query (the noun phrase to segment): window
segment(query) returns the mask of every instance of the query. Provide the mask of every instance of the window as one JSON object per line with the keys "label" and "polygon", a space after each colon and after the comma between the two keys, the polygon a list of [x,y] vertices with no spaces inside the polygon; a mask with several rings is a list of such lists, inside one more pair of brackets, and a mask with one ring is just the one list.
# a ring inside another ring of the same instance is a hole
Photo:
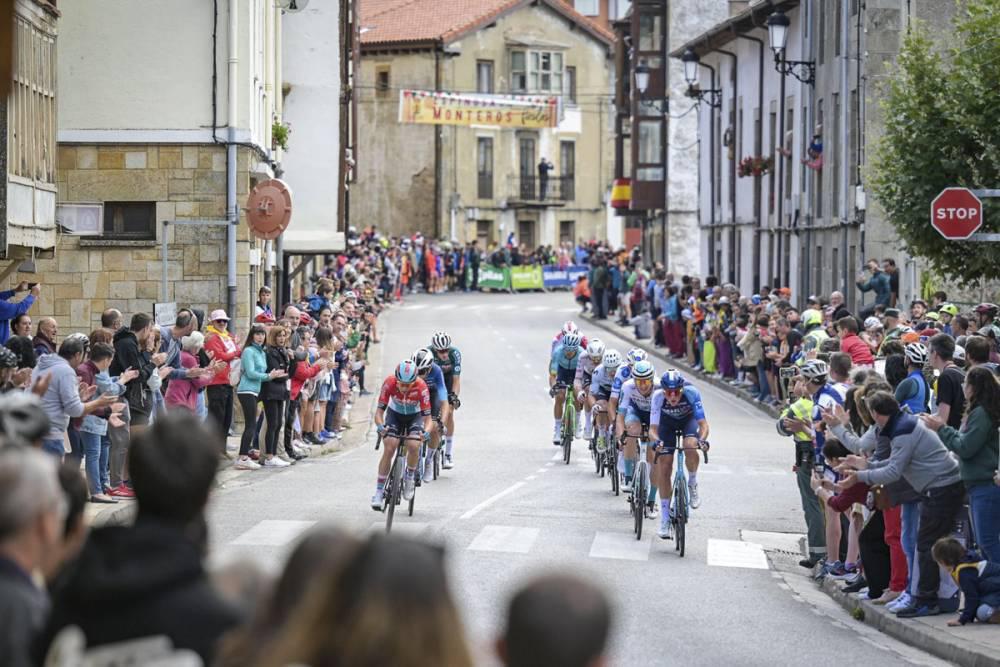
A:
{"label": "window", "polygon": [[518,230],[517,243],[526,245],[530,249],[534,249],[535,245],[535,221],[531,220],[522,220],[518,222]]}
{"label": "window", "polygon": [[785,182],[783,196],[786,199],[791,198],[793,177],[792,158],[794,146],[794,103],[787,105],[785,126],[786,134],[782,146],[783,150],[784,176]]}
{"label": "window", "polygon": [[[777,170],[777,165],[773,164],[768,177],[768,188],[769,192],[768,201],[768,215],[775,213],[775,203],[777,198],[775,173]],[[777,113],[774,109],[774,104],[772,101],[772,109],[769,115],[769,135],[771,142],[771,155],[777,155],[776,149],[779,145],[777,137]],[[778,220],[778,226],[782,222]]]}
{"label": "window", "polygon": [[662,18],[660,14],[651,12],[641,14],[639,18],[639,52],[651,52],[660,53],[662,44],[662,26],[661,22]]}
{"label": "window", "polygon": [[478,220],[476,223],[476,237],[481,249],[487,248],[493,237],[493,220]]}
{"label": "window", "polygon": [[815,256],[814,277],[815,283],[813,287],[813,294],[821,294],[823,291],[822,276],[823,278],[823,248],[821,245],[817,245],[815,249]]}
{"label": "window", "polygon": [[840,0],[836,2],[830,3],[836,13],[835,18],[835,27],[834,40],[835,56],[841,56],[841,37],[843,28],[842,21],[842,13],[840,7],[841,3],[847,0]]}
{"label": "window", "polygon": [[104,202],[104,238],[110,238],[144,240],[156,239],[155,214],[155,202]]}
{"label": "window", "polygon": [[390,65],[377,65],[375,74],[376,76],[376,92],[379,97],[385,97],[389,95],[391,87],[390,70]]}
{"label": "window", "polygon": [[575,143],[571,141],[561,141],[560,146],[561,193],[561,198],[565,201],[571,201],[575,199]]}
{"label": "window", "polygon": [[575,10],[586,16],[599,16],[599,0],[575,0]]}
{"label": "window", "polygon": [[663,159],[663,120],[640,120],[638,124],[638,165],[655,165],[655,169],[641,168],[637,170],[637,179],[647,181],[663,180],[663,171],[662,167]]}
{"label": "window", "polygon": [[477,140],[477,194],[480,199],[493,199],[493,166],[494,162],[493,147],[493,139],[489,137],[479,137]]}
{"label": "window", "polygon": [[550,51],[511,51],[511,88],[513,92],[524,92],[535,93],[540,92],[562,94],[564,71],[562,53]]}
{"label": "window", "polygon": [[15,16],[14,27],[13,80],[7,107],[9,136],[7,140],[8,156],[7,169],[9,173],[26,179],[55,183],[56,105],[55,101],[56,81],[56,53],[55,36],[42,31],[20,16]]}
{"label": "window", "polygon": [[575,244],[576,240],[575,229],[575,221],[569,220],[560,221],[560,237],[559,242],[562,243],[570,242]]}
{"label": "window", "polygon": [[575,66],[566,66],[566,87],[567,101],[571,104],[576,104],[577,100],[577,70]]}
{"label": "window", "polygon": [[477,92],[489,94],[494,93],[494,62],[491,60],[478,60],[476,66]]}

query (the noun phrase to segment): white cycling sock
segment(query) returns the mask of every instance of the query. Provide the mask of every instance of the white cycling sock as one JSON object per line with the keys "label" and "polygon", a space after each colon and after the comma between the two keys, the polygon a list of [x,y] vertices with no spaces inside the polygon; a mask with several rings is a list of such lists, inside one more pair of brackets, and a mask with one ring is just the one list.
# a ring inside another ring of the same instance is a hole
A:
{"label": "white cycling sock", "polygon": [[448,457],[452,457],[453,443],[453,437],[447,435],[445,445],[445,453]]}
{"label": "white cycling sock", "polygon": [[588,430],[591,428],[592,424],[592,417],[591,412],[587,411],[586,413],[585,411],[585,426]]}
{"label": "white cycling sock", "polygon": [[697,483],[697,473],[695,472],[689,472],[688,475],[688,484],[691,485],[696,485]]}
{"label": "white cycling sock", "polygon": [[555,426],[557,429],[561,426],[562,420],[561,418],[556,418],[554,421]]}
{"label": "white cycling sock", "polygon": [[665,499],[661,499],[661,516],[665,518],[669,517],[670,511],[670,502],[671,502],[669,498]]}

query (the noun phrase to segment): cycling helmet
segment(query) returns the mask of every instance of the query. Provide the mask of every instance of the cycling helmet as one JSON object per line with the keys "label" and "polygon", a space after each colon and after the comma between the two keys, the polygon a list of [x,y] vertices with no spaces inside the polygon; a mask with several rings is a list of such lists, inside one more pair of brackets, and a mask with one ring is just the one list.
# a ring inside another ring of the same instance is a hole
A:
{"label": "cycling helmet", "polygon": [[913,343],[909,343],[905,346],[904,350],[906,358],[913,364],[918,366],[922,366],[926,364],[928,360],[928,352],[927,348],[924,344],[917,342]]}
{"label": "cycling helmet", "polygon": [[422,372],[431,368],[433,364],[433,356],[429,349],[425,348],[421,348],[414,352],[411,359],[416,366],[418,372]]}
{"label": "cycling helmet", "polygon": [[938,312],[932,311],[928,311],[930,312],[925,313],[924,318],[926,320],[935,321],[935,322],[939,321],[940,316]]}
{"label": "cycling helmet", "polygon": [[16,369],[18,366],[18,356],[6,347],[0,347],[0,370],[5,369]]}
{"label": "cycling helmet", "polygon": [[955,348],[953,352],[953,360],[958,361],[964,362],[966,358],[966,352],[964,346],[956,344]]}
{"label": "cycling helmet", "polygon": [[0,404],[0,435],[7,438],[9,442],[25,446],[32,446],[43,438],[50,429],[50,420],[42,408],[40,399],[33,393],[26,391],[11,391],[4,395],[3,400]]}
{"label": "cycling helmet", "polygon": [[565,333],[562,339],[562,343],[563,347],[571,349],[575,349],[580,347],[581,341],[581,336],[577,333]]}
{"label": "cycling helmet", "polygon": [[637,362],[634,366],[632,372],[632,377],[636,380],[650,380],[655,376],[655,371],[652,363],[645,359]]}
{"label": "cycling helmet", "polygon": [[600,361],[603,358],[605,350],[605,344],[598,339],[594,339],[589,342],[587,349],[587,354],[596,362]]}
{"label": "cycling helmet", "polygon": [[801,320],[804,327],[807,327],[815,325],[822,325],[823,317],[819,310],[813,309],[807,309],[801,313]]}
{"label": "cycling helmet", "polygon": [[1000,340],[1000,328],[993,324],[982,327],[979,328],[978,333],[988,338],[992,338],[996,340]]}
{"label": "cycling helmet", "polygon": [[680,390],[685,384],[685,380],[681,373],[675,369],[668,369],[662,376],[660,380],[660,387],[667,391],[674,390]]}
{"label": "cycling helmet", "polygon": [[947,314],[953,317],[958,315],[959,311],[958,307],[953,304],[947,303],[939,307],[939,312]]}
{"label": "cycling helmet", "polygon": [[626,359],[629,366],[633,367],[640,361],[646,360],[648,355],[644,350],[637,348],[633,348],[628,351]]}
{"label": "cycling helmet", "polygon": [[74,341],[81,345],[82,345],[84,352],[88,351],[90,346],[90,342],[89,337],[85,334],[77,332],[71,334],[64,339],[64,343]]}
{"label": "cycling helmet", "polygon": [[561,329],[563,334],[575,333],[579,333],[579,330],[575,322],[571,321],[566,321]]}
{"label": "cycling helmet", "polygon": [[450,336],[444,332],[437,332],[432,336],[431,347],[435,350],[446,350],[450,348],[452,342]]}
{"label": "cycling helmet", "polygon": [[603,365],[606,370],[613,373],[622,363],[622,359],[620,353],[616,350],[611,349],[605,352],[603,359]]}
{"label": "cycling helmet", "polygon": [[884,328],[882,323],[877,317],[871,316],[864,320],[864,330],[878,329],[882,329]]}
{"label": "cycling helmet", "polygon": [[823,382],[828,374],[828,366],[826,362],[818,359],[813,359],[804,363],[801,369],[801,375],[808,380]]}
{"label": "cycling helmet", "polygon": [[400,382],[408,384],[414,382],[418,376],[418,370],[416,365],[411,358],[400,363],[397,367],[395,373],[396,379]]}
{"label": "cycling helmet", "polygon": [[997,305],[990,303],[982,303],[975,307],[975,313],[982,315],[986,315],[990,317],[995,317],[1000,309]]}

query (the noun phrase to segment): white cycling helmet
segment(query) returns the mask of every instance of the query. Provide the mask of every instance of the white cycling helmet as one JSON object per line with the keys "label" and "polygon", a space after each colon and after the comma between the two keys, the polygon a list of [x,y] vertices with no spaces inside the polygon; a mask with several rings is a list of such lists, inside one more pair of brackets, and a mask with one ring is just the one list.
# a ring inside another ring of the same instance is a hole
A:
{"label": "white cycling helmet", "polygon": [[571,321],[566,321],[561,329],[563,334],[575,333],[579,333],[579,330],[575,322]]}
{"label": "white cycling helmet", "polygon": [[603,365],[606,370],[613,373],[622,363],[622,358],[620,353],[616,350],[612,349],[605,352],[603,359]]}
{"label": "white cycling helmet", "polygon": [[917,342],[913,343],[909,343],[905,346],[904,351],[906,357],[913,365],[922,366],[927,363],[929,356],[927,348],[924,344]]}
{"label": "white cycling helmet", "polygon": [[655,374],[655,370],[652,363],[644,359],[637,362],[634,366],[632,372],[632,377],[637,380],[643,379],[644,380],[652,380]]}
{"label": "white cycling helmet", "polygon": [[573,332],[574,333],[566,333],[562,339],[562,346],[567,348],[574,349],[579,348],[582,340],[581,336],[577,333]]}
{"label": "white cycling helmet", "polygon": [[826,362],[818,359],[813,359],[804,363],[801,369],[801,375],[807,379],[819,382],[823,382],[828,374],[828,366]]}
{"label": "white cycling helmet", "polygon": [[452,342],[450,336],[444,332],[437,332],[432,336],[431,347],[436,350],[446,350],[450,348]]}
{"label": "white cycling helmet", "polygon": [[601,361],[603,358],[605,350],[605,344],[597,338],[589,341],[587,348],[587,353],[596,363]]}
{"label": "white cycling helmet", "polygon": [[419,372],[430,369],[433,363],[433,356],[430,350],[426,348],[421,348],[414,352],[411,358]]}
{"label": "white cycling helmet", "polygon": [[647,353],[643,350],[639,348],[633,348],[628,351],[626,358],[629,366],[634,367],[636,363],[647,359]]}

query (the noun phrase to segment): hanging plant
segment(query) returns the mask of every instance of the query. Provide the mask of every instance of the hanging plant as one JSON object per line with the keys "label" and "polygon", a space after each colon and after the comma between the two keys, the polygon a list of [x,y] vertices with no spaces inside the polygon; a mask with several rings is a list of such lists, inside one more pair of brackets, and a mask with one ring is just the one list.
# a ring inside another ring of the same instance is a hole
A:
{"label": "hanging plant", "polygon": [[288,140],[290,132],[289,126],[276,121],[272,124],[272,148],[279,148],[283,150],[288,150]]}
{"label": "hanging plant", "polygon": [[758,177],[769,174],[773,167],[773,158],[769,156],[765,157],[757,156],[747,156],[738,163],[737,175],[742,178],[751,176]]}

